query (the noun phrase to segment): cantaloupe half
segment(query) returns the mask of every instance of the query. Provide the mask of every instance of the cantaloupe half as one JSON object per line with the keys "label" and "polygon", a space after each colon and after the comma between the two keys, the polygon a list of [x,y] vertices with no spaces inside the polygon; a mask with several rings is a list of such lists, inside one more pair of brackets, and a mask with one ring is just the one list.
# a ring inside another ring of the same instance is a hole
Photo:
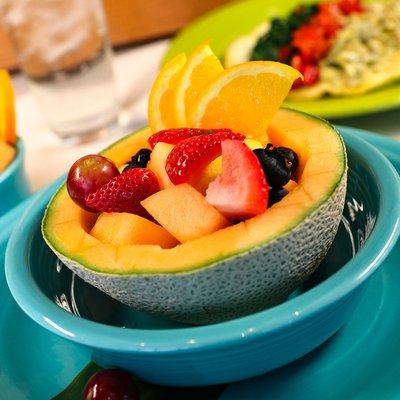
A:
{"label": "cantaloupe half", "polygon": [[[96,217],[75,205],[68,195],[65,184],[59,189],[49,203],[43,221],[42,230],[46,242],[63,262],[82,278],[117,299],[139,310],[161,314],[172,319],[194,323],[206,323],[218,321],[256,311],[280,302],[312,272],[325,255],[336,234],[343,208],[346,188],[347,165],[345,148],[339,133],[326,121],[295,111],[281,109],[274,118],[269,128],[269,139],[276,145],[289,146],[299,154],[300,163],[296,187],[282,200],[260,215],[167,250],[156,245],[131,245],[115,246],[101,242],[89,234]],[[126,163],[135,152],[148,145],[147,139],[151,133],[149,129],[144,129],[121,140],[101,153],[120,165]]]}

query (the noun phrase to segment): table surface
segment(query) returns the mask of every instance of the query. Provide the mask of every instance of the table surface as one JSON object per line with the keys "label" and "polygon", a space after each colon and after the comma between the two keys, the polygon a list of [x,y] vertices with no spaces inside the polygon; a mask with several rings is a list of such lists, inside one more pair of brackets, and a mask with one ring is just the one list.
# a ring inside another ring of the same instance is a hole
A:
{"label": "table surface", "polygon": [[[19,135],[24,139],[26,150],[26,169],[32,190],[36,190],[51,182],[67,170],[74,161],[81,156],[98,151],[125,134],[138,128],[146,125],[147,101],[147,95],[160,64],[161,58],[168,45],[167,39],[117,52],[114,57],[114,68],[118,93],[123,109],[121,113],[121,127],[94,141],[77,143],[70,143],[60,140],[46,125],[28,88],[25,78],[19,74],[12,77],[16,92],[17,123]],[[382,134],[400,140],[400,109],[366,116],[334,120],[333,123],[361,128]]]}

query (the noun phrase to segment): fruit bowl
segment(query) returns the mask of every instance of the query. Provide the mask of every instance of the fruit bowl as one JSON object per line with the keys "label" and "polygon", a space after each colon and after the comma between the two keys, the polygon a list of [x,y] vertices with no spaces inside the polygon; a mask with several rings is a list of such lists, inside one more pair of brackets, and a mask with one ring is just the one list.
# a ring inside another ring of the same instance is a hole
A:
{"label": "fruit bowl", "polygon": [[24,156],[25,152],[23,143],[20,138],[17,142],[16,147],[17,151],[14,160],[8,165],[4,171],[0,173],[0,215],[4,214],[8,210],[28,196],[30,191],[24,169]]}
{"label": "fruit bowl", "polygon": [[400,187],[399,177],[391,165],[379,152],[358,137],[347,127],[341,130],[347,146],[349,163],[348,188],[344,213],[338,234],[328,254],[314,274],[305,283],[301,289],[291,294],[287,300],[278,306],[231,321],[199,327],[193,327],[132,310],[85,283],[60,263],[43,241],[40,230],[41,221],[45,207],[61,180],[44,192],[26,212],[10,239],[6,256],[6,276],[11,291],[18,304],[36,322],[58,335],[92,349],[94,360],[103,366],[116,366],[128,369],[144,380],[164,385],[208,385],[234,381],[261,374],[288,363],[311,351],[332,336],[347,320],[361,295],[370,276],[380,265],[398,237],[400,209],[399,203]]}

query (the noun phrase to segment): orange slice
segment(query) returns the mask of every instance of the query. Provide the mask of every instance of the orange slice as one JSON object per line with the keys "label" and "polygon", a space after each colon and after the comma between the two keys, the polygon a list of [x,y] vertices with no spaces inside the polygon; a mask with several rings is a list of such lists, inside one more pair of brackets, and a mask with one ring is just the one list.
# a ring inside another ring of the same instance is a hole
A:
{"label": "orange slice", "polygon": [[0,140],[4,141],[11,144],[15,144],[17,138],[16,135],[15,110],[14,105],[14,93],[11,79],[6,69],[0,69]]}
{"label": "orange slice", "polygon": [[182,70],[178,79],[175,95],[175,107],[177,114],[177,119],[180,126],[187,126],[187,111],[190,105],[194,103],[200,92],[214,79],[223,72],[224,69],[221,63],[212,51],[207,41],[196,48],[190,56]]}
{"label": "orange slice", "polygon": [[148,118],[150,126],[153,132],[156,132],[168,128],[172,128],[179,127],[175,111],[173,107],[177,79],[182,69],[186,62],[186,55],[181,53],[168,62],[160,71],[150,91],[148,109]]}
{"label": "orange slice", "polygon": [[267,128],[271,119],[281,105],[288,93],[294,81],[302,76],[296,69],[281,63],[269,61],[257,61],[245,63],[226,69],[206,87],[189,108],[188,125],[193,127],[214,128],[230,128],[260,142],[264,145],[268,142]]}

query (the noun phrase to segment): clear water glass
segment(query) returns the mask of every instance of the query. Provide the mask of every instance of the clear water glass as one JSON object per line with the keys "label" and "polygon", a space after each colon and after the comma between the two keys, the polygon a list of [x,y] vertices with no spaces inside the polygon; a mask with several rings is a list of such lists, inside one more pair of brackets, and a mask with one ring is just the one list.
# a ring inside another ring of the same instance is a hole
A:
{"label": "clear water glass", "polygon": [[27,77],[32,91],[37,99],[41,112],[51,127],[60,137],[69,138],[102,131],[116,122],[119,108],[115,90],[112,62],[112,52],[109,42],[104,11],[100,0],[0,0],[1,14],[19,61],[20,67]]}

